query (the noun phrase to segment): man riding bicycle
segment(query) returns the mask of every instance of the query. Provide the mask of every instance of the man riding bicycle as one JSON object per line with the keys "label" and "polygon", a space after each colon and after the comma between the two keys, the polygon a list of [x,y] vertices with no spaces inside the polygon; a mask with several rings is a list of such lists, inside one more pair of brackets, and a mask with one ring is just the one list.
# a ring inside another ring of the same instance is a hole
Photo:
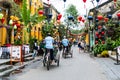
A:
{"label": "man riding bicycle", "polygon": [[47,53],[50,49],[50,57],[52,61],[54,58],[53,51],[54,45],[53,47],[54,42],[54,38],[52,37],[51,36],[49,32],[46,38],[45,36],[45,41],[44,39],[45,45],[45,51],[46,55]]}
{"label": "man riding bicycle", "polygon": [[69,41],[66,37],[65,35],[63,40],[62,38],[63,49],[63,53],[66,47],[66,50],[68,53]]}

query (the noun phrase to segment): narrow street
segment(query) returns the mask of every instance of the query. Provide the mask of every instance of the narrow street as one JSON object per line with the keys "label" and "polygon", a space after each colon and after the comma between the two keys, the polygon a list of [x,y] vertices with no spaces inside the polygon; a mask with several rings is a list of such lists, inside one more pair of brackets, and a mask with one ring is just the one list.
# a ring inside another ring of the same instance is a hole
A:
{"label": "narrow street", "polygon": [[65,59],[61,57],[60,64],[59,68],[58,66],[57,68],[56,64],[51,65],[50,69],[51,70],[47,71],[46,67],[43,67],[42,62],[42,61],[34,63],[31,68],[29,66],[29,69],[25,69],[22,74],[17,74],[19,75],[15,76],[16,79],[14,80],[107,80],[107,79],[102,69],[98,63],[92,58],[90,58],[89,54],[85,53],[78,53],[78,49],[77,46],[73,48],[74,50],[74,54],[73,58],[69,58],[69,57]]}

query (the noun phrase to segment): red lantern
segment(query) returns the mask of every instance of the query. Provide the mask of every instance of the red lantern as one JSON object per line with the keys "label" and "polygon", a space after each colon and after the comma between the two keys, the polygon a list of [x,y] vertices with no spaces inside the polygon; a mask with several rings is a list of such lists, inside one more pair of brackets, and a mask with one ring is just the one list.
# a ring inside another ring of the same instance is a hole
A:
{"label": "red lantern", "polygon": [[85,20],[84,19],[81,20],[84,24]]}
{"label": "red lantern", "polygon": [[108,22],[108,18],[104,18],[104,21],[107,22]]}
{"label": "red lantern", "polygon": [[106,32],[102,31],[101,34],[104,35],[105,33]]}
{"label": "red lantern", "polygon": [[2,24],[4,23],[5,19],[6,18],[2,18],[1,20]]}
{"label": "red lantern", "polygon": [[117,0],[114,0],[114,2],[117,2]]}
{"label": "red lantern", "polygon": [[96,36],[98,36],[100,34],[97,32],[95,32]]}
{"label": "red lantern", "polygon": [[99,15],[97,16],[98,20],[102,20],[103,18],[103,16],[101,15]]}
{"label": "red lantern", "polygon": [[98,26],[98,29],[101,29],[102,27],[103,26]]}
{"label": "red lantern", "polygon": [[95,44],[98,44],[98,41],[96,39]]}
{"label": "red lantern", "polygon": [[43,15],[44,11],[43,13],[43,10],[39,10],[38,14],[41,15]]}
{"label": "red lantern", "polygon": [[81,15],[80,17],[79,15],[78,20],[81,21],[82,19]]}
{"label": "red lantern", "polygon": [[17,28],[20,28],[20,24],[16,23],[18,24],[16,24]]}
{"label": "red lantern", "polygon": [[120,17],[120,12],[116,14],[118,15],[116,16]]}
{"label": "red lantern", "polygon": [[83,0],[83,1],[85,4],[87,0]]}
{"label": "red lantern", "polygon": [[101,35],[99,35],[98,37],[100,40],[101,36]]}
{"label": "red lantern", "polygon": [[60,13],[57,18],[57,20],[60,20],[62,16]]}

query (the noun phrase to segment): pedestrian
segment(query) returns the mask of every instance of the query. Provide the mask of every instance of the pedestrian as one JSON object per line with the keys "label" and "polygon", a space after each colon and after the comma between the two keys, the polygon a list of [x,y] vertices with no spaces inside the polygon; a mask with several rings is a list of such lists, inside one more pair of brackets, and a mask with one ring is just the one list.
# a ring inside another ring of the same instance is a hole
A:
{"label": "pedestrian", "polygon": [[38,47],[37,40],[35,39],[33,47],[33,54],[32,56],[34,59],[37,55],[38,51]]}

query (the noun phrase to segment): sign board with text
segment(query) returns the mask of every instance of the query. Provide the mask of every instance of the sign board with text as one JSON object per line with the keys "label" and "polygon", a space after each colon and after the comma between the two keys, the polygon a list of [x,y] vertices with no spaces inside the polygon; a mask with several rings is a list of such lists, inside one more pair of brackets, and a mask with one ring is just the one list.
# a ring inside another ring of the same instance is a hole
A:
{"label": "sign board with text", "polygon": [[11,59],[11,65],[12,63],[13,62],[21,62],[22,64],[22,46],[11,46],[11,56],[10,61]]}

